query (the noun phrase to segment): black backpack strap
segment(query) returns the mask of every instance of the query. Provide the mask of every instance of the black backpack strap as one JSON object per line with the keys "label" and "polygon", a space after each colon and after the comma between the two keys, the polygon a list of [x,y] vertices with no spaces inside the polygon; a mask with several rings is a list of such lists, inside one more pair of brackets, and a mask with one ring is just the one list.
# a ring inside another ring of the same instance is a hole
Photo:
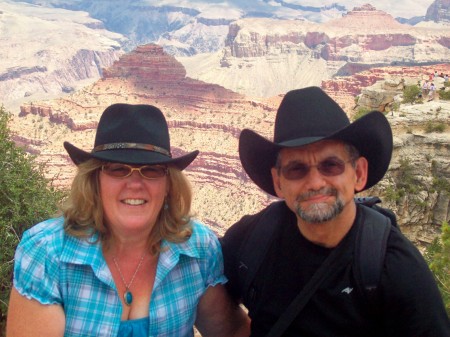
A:
{"label": "black backpack strap", "polygon": [[244,303],[248,304],[254,301],[255,297],[254,289],[251,287],[257,273],[260,268],[269,249],[277,228],[280,228],[281,218],[283,218],[281,209],[284,205],[284,202],[277,202],[272,204],[267,208],[254,216],[251,220],[253,227],[249,234],[243,241],[238,254],[238,268],[240,288],[244,298]]}
{"label": "black backpack strap", "polygon": [[370,301],[372,301],[380,281],[386,250],[388,237],[391,230],[391,223],[390,219],[378,211],[365,206],[361,204],[360,209],[362,216],[362,222],[358,230],[355,251],[355,267],[354,269],[358,283],[364,296]]}

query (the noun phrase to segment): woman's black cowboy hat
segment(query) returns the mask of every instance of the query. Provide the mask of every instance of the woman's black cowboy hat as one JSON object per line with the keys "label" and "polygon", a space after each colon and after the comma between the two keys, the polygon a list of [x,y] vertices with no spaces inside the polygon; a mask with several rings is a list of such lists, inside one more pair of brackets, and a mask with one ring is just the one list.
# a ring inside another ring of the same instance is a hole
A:
{"label": "woman's black cowboy hat", "polygon": [[271,168],[275,166],[278,151],[283,148],[297,147],[328,139],[340,140],[354,145],[359,151],[361,156],[367,158],[369,164],[367,185],[363,189],[368,189],[382,179],[388,168],[391,158],[393,146],[392,130],[385,116],[377,111],[373,111],[351,123],[342,108],[322,90],[317,87],[309,87],[301,89],[293,90],[287,93],[280,104],[275,121],[275,126],[273,142],[248,129],[242,131],[239,140],[239,154],[242,165],[248,175],[261,189],[270,194],[276,196],[272,181]]}
{"label": "woman's black cowboy hat", "polygon": [[68,142],[64,142],[64,146],[73,162],[77,165],[89,159],[94,158],[102,161],[144,165],[161,164],[173,165],[181,170],[185,169],[198,155],[198,150],[189,153],[180,157],[173,158],[171,154],[170,139],[167,122],[163,114],[158,108],[151,105],[141,104],[137,105],[118,103],[106,108],[102,115],[98,124],[94,146],[91,152],[86,152],[76,147]]}

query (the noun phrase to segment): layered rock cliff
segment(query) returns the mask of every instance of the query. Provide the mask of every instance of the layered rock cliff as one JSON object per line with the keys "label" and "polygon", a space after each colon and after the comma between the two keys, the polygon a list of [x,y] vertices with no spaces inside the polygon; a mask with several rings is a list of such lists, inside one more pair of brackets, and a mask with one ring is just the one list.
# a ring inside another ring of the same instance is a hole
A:
{"label": "layered rock cliff", "polygon": [[0,2],[0,41],[2,48],[0,48],[0,96],[4,105],[8,107],[17,105],[24,100],[38,100],[45,97],[61,95],[72,91],[90,81],[94,81],[100,78],[102,68],[110,66],[121,54],[121,44],[124,40],[123,36],[105,30],[101,21],[90,18],[85,12],[72,12],[59,9],[52,9],[20,3],[6,2]]}
{"label": "layered rock cliff", "polygon": [[449,222],[450,216],[450,102],[432,101],[425,104],[413,105],[407,104],[401,105],[399,110],[388,114],[388,118],[394,130],[394,149],[393,158],[388,173],[380,184],[367,193],[381,195],[384,201],[397,215],[402,226],[402,231],[420,245],[430,243],[440,231],[440,227],[444,221]]}
{"label": "layered rock cliff", "polygon": [[[378,67],[365,70],[360,69],[360,71],[350,76],[336,76],[332,79],[322,81],[320,86],[328,92],[332,93],[335,98],[351,117],[355,113],[358,107],[355,97],[361,95],[364,88],[370,87],[381,81],[384,83],[391,81],[395,83],[394,90],[398,90],[397,84],[401,81],[408,85],[415,84],[426,80],[430,80],[435,72],[446,74],[450,74],[450,63],[443,64],[416,66],[404,66]],[[378,101],[372,97],[372,103],[368,104],[364,104],[364,107],[373,110],[385,111],[386,102]],[[380,94],[384,89],[375,89]]]}
{"label": "layered rock cliff", "polygon": [[450,1],[448,0],[435,0],[430,6],[427,11],[425,18],[425,19],[429,21],[450,23]]}
{"label": "layered rock cliff", "polygon": [[[186,67],[189,76],[208,82],[222,85],[235,91],[257,96],[270,96],[285,92],[290,89],[312,85],[320,85],[322,80],[329,80],[336,76],[352,75],[362,70],[383,66],[407,66],[446,63],[450,57],[450,30],[438,25],[431,27],[415,27],[398,23],[392,16],[369,5],[353,8],[346,16],[323,23],[316,23],[300,20],[280,20],[268,18],[248,18],[235,21],[231,24],[224,49],[220,55],[213,55],[208,58],[201,56],[191,59],[180,59]],[[214,64],[208,70],[202,69],[202,64]]]}

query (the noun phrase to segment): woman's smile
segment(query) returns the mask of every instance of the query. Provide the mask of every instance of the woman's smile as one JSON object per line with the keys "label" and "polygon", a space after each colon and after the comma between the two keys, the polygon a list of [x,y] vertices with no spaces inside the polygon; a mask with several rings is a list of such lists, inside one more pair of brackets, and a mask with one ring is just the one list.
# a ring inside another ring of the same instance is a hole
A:
{"label": "woman's smile", "polygon": [[147,203],[147,201],[143,199],[126,199],[122,200],[122,202],[128,205],[135,206],[143,205],[143,204]]}

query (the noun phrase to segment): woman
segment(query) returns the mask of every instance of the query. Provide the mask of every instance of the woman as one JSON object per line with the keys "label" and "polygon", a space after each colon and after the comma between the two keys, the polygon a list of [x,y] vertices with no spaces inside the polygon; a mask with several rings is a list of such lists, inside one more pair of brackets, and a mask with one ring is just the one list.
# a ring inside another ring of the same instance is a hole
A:
{"label": "woman", "polygon": [[42,222],[26,232],[16,251],[13,288],[10,299],[7,326],[7,336],[193,336],[193,324],[205,336],[249,336],[248,318],[240,308],[230,301],[224,289],[223,260],[218,240],[213,233],[200,223],[190,218],[191,193],[188,181],[182,172],[197,156],[198,150],[174,159],[170,152],[170,139],[166,120],[158,108],[148,105],[113,104],[105,110],[99,122],[93,150],[88,153],[67,142],[63,145],[78,168],[69,197],[63,208],[63,216]]}

